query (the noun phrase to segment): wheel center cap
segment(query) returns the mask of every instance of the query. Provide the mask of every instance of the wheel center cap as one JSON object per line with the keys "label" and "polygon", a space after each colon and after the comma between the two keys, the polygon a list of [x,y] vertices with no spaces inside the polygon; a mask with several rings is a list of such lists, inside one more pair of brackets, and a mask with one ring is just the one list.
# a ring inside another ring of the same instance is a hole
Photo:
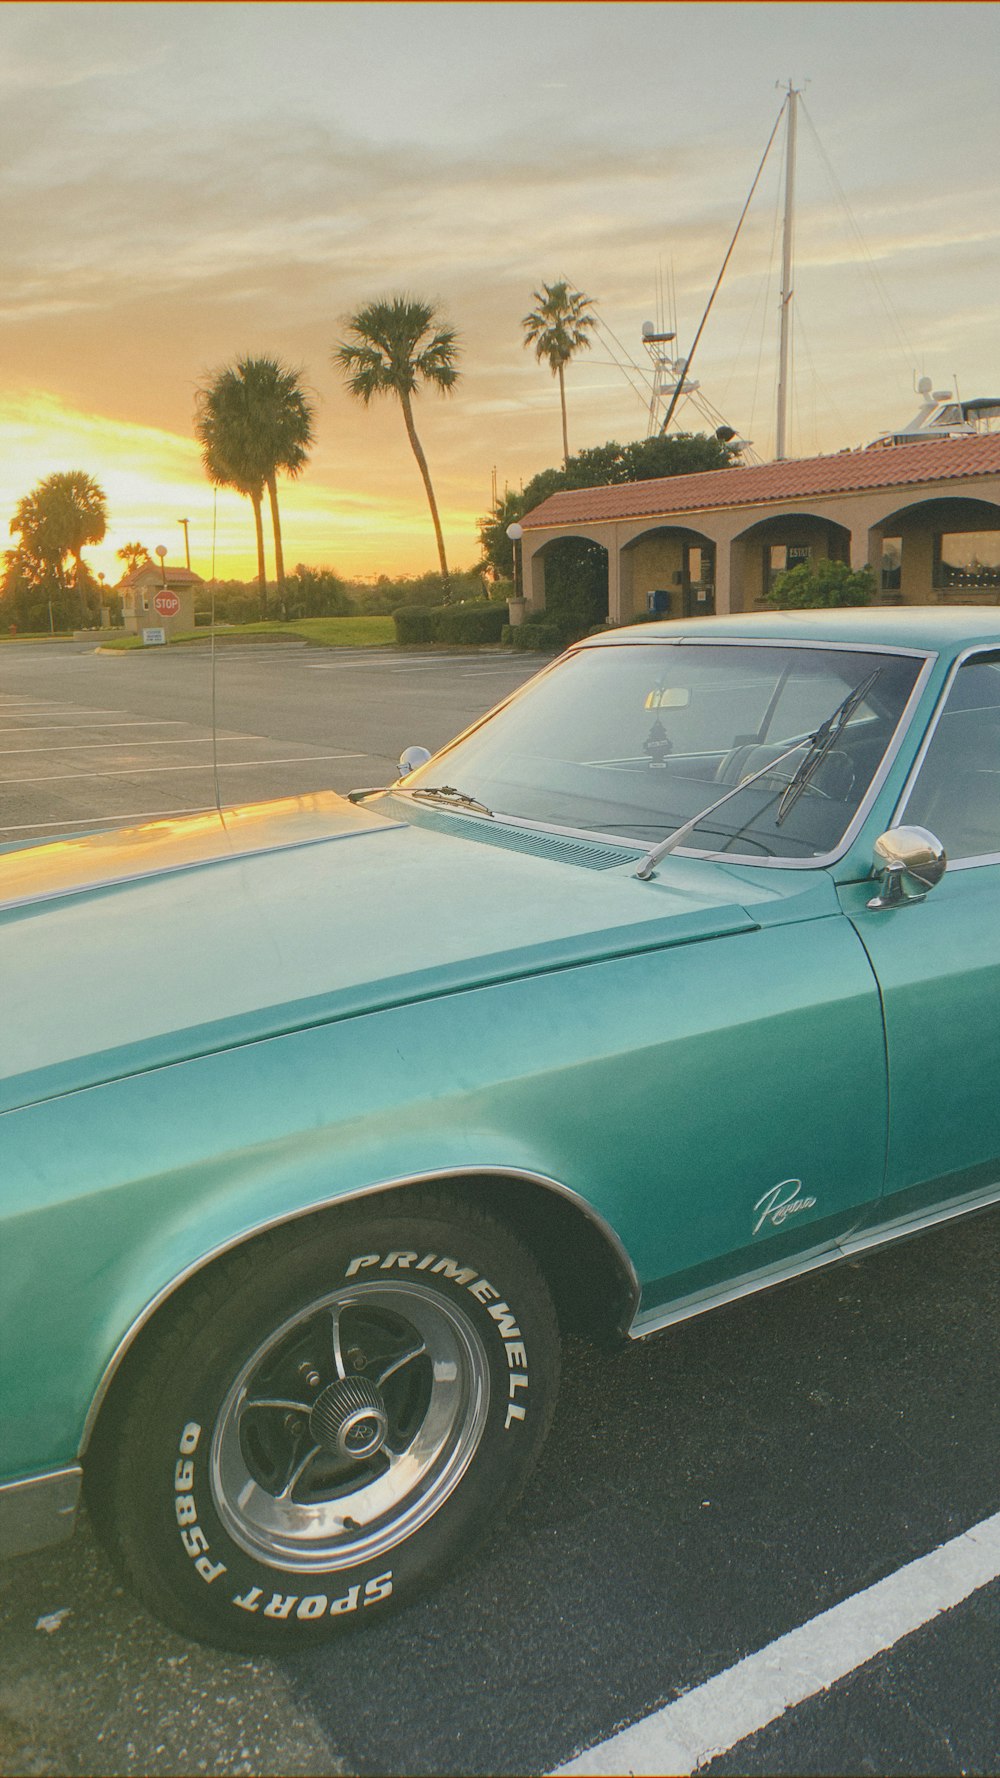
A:
{"label": "wheel center cap", "polygon": [[356,1461],[368,1459],[380,1449],[388,1433],[388,1417],[380,1390],[369,1381],[359,1378],[351,1378],[328,1385],[314,1402],[310,1415],[310,1432],[317,1443],[335,1455]]}

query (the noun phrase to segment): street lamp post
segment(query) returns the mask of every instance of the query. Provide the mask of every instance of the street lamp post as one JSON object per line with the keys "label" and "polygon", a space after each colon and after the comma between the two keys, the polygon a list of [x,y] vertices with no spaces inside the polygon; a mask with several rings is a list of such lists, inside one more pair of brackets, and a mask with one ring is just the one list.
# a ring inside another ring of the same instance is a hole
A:
{"label": "street lamp post", "polygon": [[156,546],[155,553],[160,558],[161,576],[163,586],[166,587],[167,583],[165,571],[165,559],[167,552],[165,545]]}
{"label": "street lamp post", "polygon": [[188,529],[190,520],[187,518],[182,518],[177,521],[183,529],[184,534],[185,562],[186,568],[190,571],[191,566]]}
{"label": "street lamp post", "polygon": [[509,616],[512,624],[523,622],[524,600],[519,569],[522,565],[519,559],[521,541],[523,537],[523,527],[516,521],[506,527],[506,534],[513,544],[513,597],[509,604]]}

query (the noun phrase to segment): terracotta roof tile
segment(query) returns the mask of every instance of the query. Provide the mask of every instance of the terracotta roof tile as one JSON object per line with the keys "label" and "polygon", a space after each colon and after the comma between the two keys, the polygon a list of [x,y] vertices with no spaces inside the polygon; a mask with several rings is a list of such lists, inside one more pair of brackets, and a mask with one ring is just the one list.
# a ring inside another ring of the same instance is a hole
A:
{"label": "terracotta roof tile", "polygon": [[930,440],[924,443],[846,451],[833,455],[710,471],[687,475],[554,493],[521,519],[525,529],[546,528],[587,521],[592,522],[772,503],[784,500],[898,486],[902,487],[972,476],[1000,474],[1000,438],[1000,434],[976,438]]}
{"label": "terracotta roof tile", "polygon": [[[155,577],[156,584],[161,586],[163,579],[159,563],[147,561],[138,564],[123,575],[117,584],[118,589],[138,586],[151,577]],[[184,567],[164,567],[167,585],[182,586],[199,586],[205,584],[201,576],[195,572]]]}

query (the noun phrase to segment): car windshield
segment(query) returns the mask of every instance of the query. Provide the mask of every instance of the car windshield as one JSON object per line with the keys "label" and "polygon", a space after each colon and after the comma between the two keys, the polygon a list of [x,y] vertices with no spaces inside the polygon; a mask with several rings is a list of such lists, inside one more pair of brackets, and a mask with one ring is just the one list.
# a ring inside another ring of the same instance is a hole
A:
{"label": "car windshield", "polygon": [[[406,789],[448,783],[502,817],[634,840],[649,848],[772,761],[776,766],[708,816],[684,842],[684,849],[746,857],[804,859],[835,853],[878,771],[924,663],[918,656],[831,647],[722,644],[679,640],[582,648],[533,681],[497,713],[406,779]],[[792,796],[788,794],[816,733],[847,700],[848,714]],[[802,753],[778,760],[801,740]]]}

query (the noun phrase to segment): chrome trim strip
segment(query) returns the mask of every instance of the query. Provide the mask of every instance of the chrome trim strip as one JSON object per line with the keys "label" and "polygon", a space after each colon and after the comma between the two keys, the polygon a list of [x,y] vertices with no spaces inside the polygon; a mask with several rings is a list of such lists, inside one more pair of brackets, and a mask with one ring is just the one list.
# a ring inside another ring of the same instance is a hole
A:
{"label": "chrome trim strip", "polygon": [[280,1213],[250,1226],[200,1256],[168,1281],[136,1316],[116,1346],[104,1370],[86,1417],[77,1453],[83,1458],[101,1407],[117,1371],[138,1334],[177,1289],[212,1262],[259,1235],[327,1209],[397,1189],[438,1182],[461,1181],[478,1176],[515,1179],[534,1184],[569,1200],[585,1215],[614,1254],[627,1281],[632,1301],[633,1319],[642,1292],[636,1269],[619,1235],[579,1192],[548,1176],[525,1169],[484,1164],[469,1164],[460,1169],[452,1168],[401,1176],[346,1191],[306,1204],[290,1214]]}
{"label": "chrome trim strip", "polygon": [[63,1541],[72,1534],[82,1480],[82,1470],[78,1464],[0,1485],[0,1557],[6,1558],[24,1554]]}
{"label": "chrome trim strip", "polygon": [[[965,649],[954,660],[940,694],[939,700],[890,822],[890,829],[903,824],[904,813],[958,675],[964,665],[981,655],[1000,657],[1000,642],[986,643],[979,642]],[[947,870],[966,869],[981,865],[1000,862],[1000,852],[987,855],[977,855],[953,861],[949,855]]]}
{"label": "chrome trim strip", "polygon": [[1000,1203],[1000,1184],[981,1192],[970,1194],[943,1209],[898,1219],[854,1235],[846,1236],[806,1258],[769,1268],[714,1291],[687,1298],[664,1310],[651,1310],[637,1315],[629,1330],[629,1339],[642,1339],[667,1327],[793,1279],[846,1258],[853,1258],[910,1235],[916,1234],[939,1224]]}

